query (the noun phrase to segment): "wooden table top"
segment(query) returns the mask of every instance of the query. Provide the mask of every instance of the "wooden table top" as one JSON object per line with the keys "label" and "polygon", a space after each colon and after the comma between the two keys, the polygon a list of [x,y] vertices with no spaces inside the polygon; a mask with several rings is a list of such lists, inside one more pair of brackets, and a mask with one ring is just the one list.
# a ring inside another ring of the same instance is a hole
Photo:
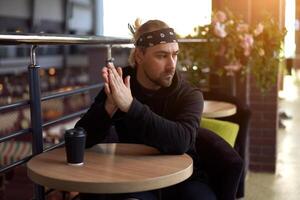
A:
{"label": "wooden table top", "polygon": [[236,113],[236,105],[227,102],[217,101],[205,100],[204,103],[204,107],[202,116],[204,117],[211,118],[225,117],[233,115]]}
{"label": "wooden table top", "polygon": [[191,157],[186,154],[182,155],[162,155],[154,148],[145,145],[137,144],[100,144],[95,146],[91,149],[85,151],[84,165],[80,166],[71,166],[66,163],[65,149],[61,148],[37,155],[27,163],[28,175],[35,183],[55,189],[67,191],[73,191],[89,193],[123,193],[144,191],[167,187],[181,182],[190,177],[193,171],[193,162]]}

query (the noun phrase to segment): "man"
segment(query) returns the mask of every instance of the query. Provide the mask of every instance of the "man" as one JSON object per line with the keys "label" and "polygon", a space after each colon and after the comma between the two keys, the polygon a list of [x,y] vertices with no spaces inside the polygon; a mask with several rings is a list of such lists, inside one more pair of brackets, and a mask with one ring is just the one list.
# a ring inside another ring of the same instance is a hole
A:
{"label": "man", "polygon": [[[162,153],[169,154],[179,154],[188,153],[194,159],[194,173],[192,177],[186,181],[177,185],[162,190],[162,199],[187,199],[191,200],[195,199],[215,199],[215,195],[206,183],[206,179],[204,173],[199,169],[199,165],[195,148],[195,142],[199,127],[199,120],[201,116],[203,108],[203,100],[202,93],[197,89],[191,87],[188,83],[181,79],[176,70],[177,57],[179,50],[175,32],[163,22],[158,20],[151,20],[137,28],[134,34],[135,45],[130,58],[133,66],[122,69],[113,67],[115,66],[110,62],[102,71],[102,75],[104,82],[104,89],[100,92],[89,110],[80,120],[76,125],[84,128],[87,132],[87,148],[102,141],[106,136],[112,126],[114,126],[120,142],[129,143],[140,143],[155,147]],[[156,199],[155,192],[151,191],[138,193],[122,195],[122,198],[151,199]]]}

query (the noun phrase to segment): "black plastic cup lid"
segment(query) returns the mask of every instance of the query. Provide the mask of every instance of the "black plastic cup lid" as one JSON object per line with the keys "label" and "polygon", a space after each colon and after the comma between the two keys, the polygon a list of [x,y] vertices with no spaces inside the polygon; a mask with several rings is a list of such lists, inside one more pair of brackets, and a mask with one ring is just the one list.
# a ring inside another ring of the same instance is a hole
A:
{"label": "black plastic cup lid", "polygon": [[72,129],[66,130],[65,135],[67,137],[81,137],[86,135],[86,131],[81,127],[77,127]]}

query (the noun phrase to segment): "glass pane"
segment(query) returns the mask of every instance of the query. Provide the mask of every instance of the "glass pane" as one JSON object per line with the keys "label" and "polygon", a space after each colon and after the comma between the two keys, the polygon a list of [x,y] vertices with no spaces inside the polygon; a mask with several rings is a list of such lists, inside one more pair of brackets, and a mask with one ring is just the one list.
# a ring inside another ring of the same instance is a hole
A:
{"label": "glass pane", "polygon": [[136,18],[141,18],[143,23],[150,19],[159,19],[164,21],[176,30],[177,33],[184,36],[185,35],[192,33],[195,26],[202,25],[210,23],[210,19],[212,8],[212,4],[211,0],[187,0],[183,1],[165,0],[128,0],[124,1],[114,0],[103,0],[104,14],[104,35],[108,36],[125,37],[130,37],[130,33],[127,27],[128,22],[129,23],[133,24]]}

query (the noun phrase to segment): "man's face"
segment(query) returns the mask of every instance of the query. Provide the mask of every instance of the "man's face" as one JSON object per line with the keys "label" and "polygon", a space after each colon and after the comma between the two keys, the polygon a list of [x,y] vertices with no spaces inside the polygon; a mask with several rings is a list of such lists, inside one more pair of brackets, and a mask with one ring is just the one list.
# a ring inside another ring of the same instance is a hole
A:
{"label": "man's face", "polygon": [[178,51],[179,51],[178,43],[168,43],[164,44],[159,44],[152,47],[148,47],[144,52],[137,48],[137,57],[136,57],[138,65],[137,68],[137,78],[140,83],[145,87],[149,89],[154,89],[154,90],[158,89],[162,87],[168,87],[171,85],[173,77],[175,72],[177,60]]}

